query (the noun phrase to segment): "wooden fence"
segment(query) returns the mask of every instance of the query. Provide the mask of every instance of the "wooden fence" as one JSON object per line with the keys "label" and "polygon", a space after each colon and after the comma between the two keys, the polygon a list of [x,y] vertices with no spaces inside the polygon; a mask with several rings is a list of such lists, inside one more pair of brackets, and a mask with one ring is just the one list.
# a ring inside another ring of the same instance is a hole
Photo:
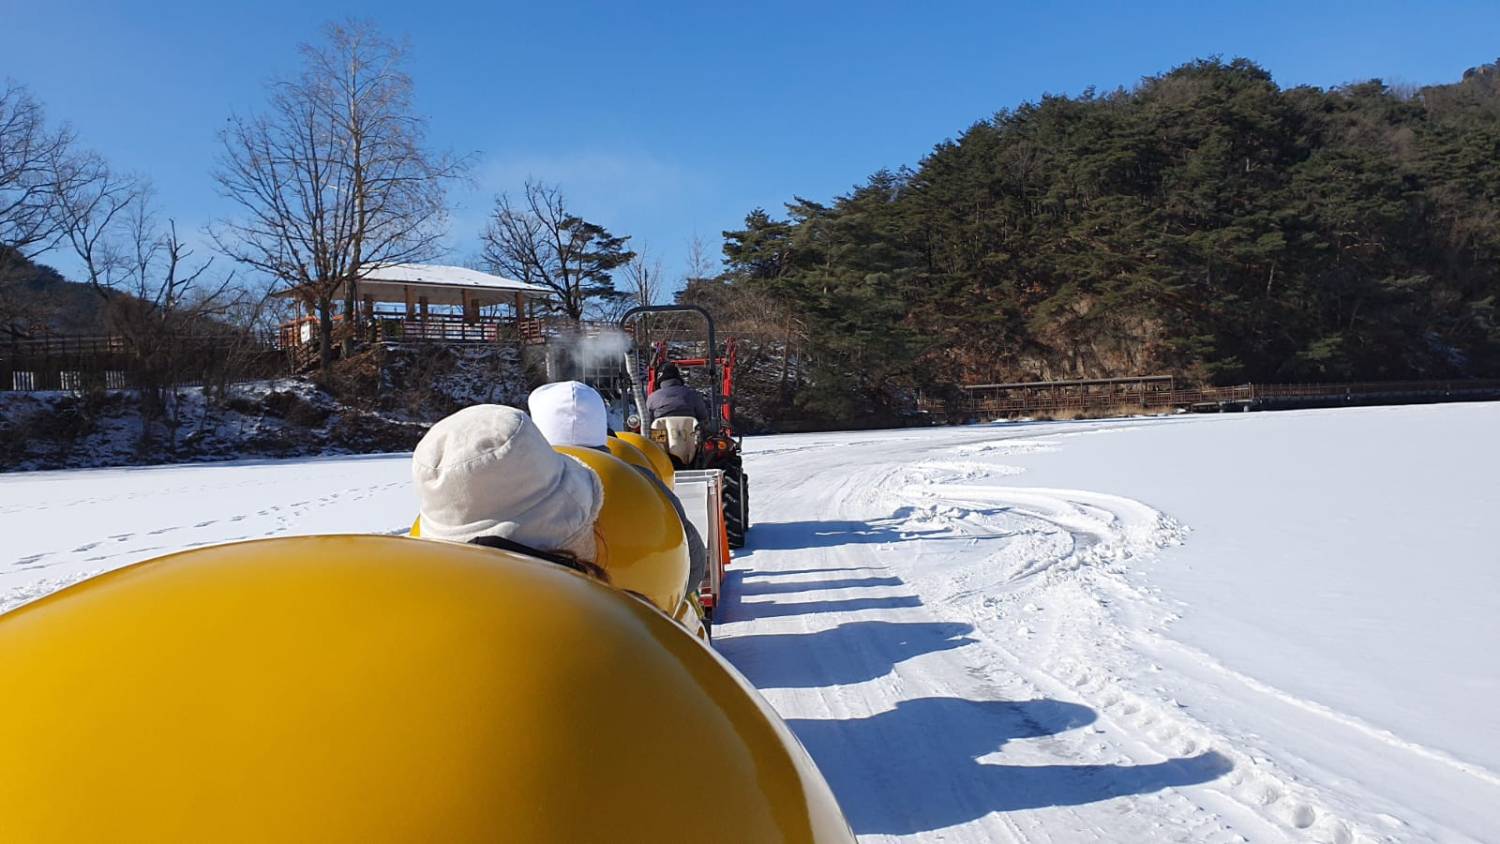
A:
{"label": "wooden fence", "polygon": [[[138,387],[150,368],[122,338],[109,336],[73,336],[16,339],[0,342],[0,391],[79,391],[87,389],[126,389]],[[287,360],[270,337],[233,337],[211,336],[176,336],[167,341],[173,349],[175,361],[169,374],[173,385],[184,387],[260,379],[283,374]]]}
{"label": "wooden fence", "polygon": [[[0,341],[0,391],[76,391],[95,388],[124,389],[141,386],[141,377],[149,368],[122,338],[111,336],[48,336]],[[284,323],[276,333],[266,336],[180,336],[169,339],[179,363],[173,365],[172,382],[178,386],[201,386],[207,383],[226,383],[282,376],[316,359],[316,321],[310,318]],[[361,326],[362,338],[370,342],[462,345],[475,344],[514,344],[526,346],[564,344],[617,329],[613,324],[552,318],[467,320],[462,315],[430,314],[423,318],[383,316]]]}
{"label": "wooden fence", "polygon": [[[377,313],[374,318],[360,323],[359,335],[370,342],[403,342],[461,344],[517,343],[528,346],[537,346],[581,336],[593,336],[619,328],[612,323],[577,321],[561,318],[472,318],[456,314],[403,315]],[[317,318],[311,316],[282,323],[275,344],[282,348],[293,348],[317,342]],[[335,337],[342,328],[342,315],[334,315]]]}
{"label": "wooden fence", "polygon": [[918,399],[919,408],[930,415],[947,420],[1142,411],[1151,412],[1249,410],[1372,404],[1393,404],[1500,399],[1500,380],[1372,382],[1211,386],[1182,385],[1169,375],[1125,378],[973,385],[960,388],[959,396],[946,400],[925,397]]}

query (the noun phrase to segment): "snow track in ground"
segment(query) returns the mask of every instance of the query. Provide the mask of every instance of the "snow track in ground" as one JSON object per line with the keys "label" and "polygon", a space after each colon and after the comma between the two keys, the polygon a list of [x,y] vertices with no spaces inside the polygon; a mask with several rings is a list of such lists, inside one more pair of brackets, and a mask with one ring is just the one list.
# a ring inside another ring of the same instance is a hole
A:
{"label": "snow track in ground", "polygon": [[[766,511],[810,512],[793,484],[769,484],[763,464],[752,462],[762,522],[720,627],[720,647],[770,697],[825,769],[858,833],[879,837],[947,830],[944,840],[1238,840],[1250,833],[1312,826],[1317,811],[1299,802],[1289,825],[1250,802],[1203,786],[1232,772],[1235,764],[1204,730],[1104,686],[1089,688],[1098,666],[1027,642],[1109,644],[1112,633],[1102,579],[1116,575],[1115,565],[1180,538],[1180,528],[1147,506],[1118,496],[1074,490],[1023,488],[974,482],[1014,474],[934,460],[866,469],[838,484],[839,495],[820,504],[845,518],[795,528],[812,540],[806,550],[775,539],[789,529]],[[778,578],[777,561],[848,563],[855,554],[865,566],[828,565],[829,579]],[[951,448],[952,454],[1001,455],[1057,448],[1025,440],[1016,444],[988,441]],[[751,600],[759,594],[792,595],[812,591],[820,600],[803,604]],[[831,465],[860,466],[866,461],[835,448]],[[1346,827],[1330,824],[1330,840],[1349,840]],[[1043,651],[1044,665],[1025,664],[1031,650]],[[813,455],[793,453],[802,472]],[[746,628],[777,630],[772,634],[741,633]]]}
{"label": "snow track in ground", "polygon": [[[1147,503],[1110,492],[1014,484],[1046,473],[1048,454],[1061,456],[1082,440],[1176,422],[970,428],[937,432],[919,443],[884,441],[879,434],[851,434],[848,440],[776,438],[773,453],[752,452],[756,523],[717,629],[720,649],[766,692],[823,767],[858,833],[875,840],[915,834],[948,840],[1318,841],[1479,840],[1500,816],[1493,773],[1237,671],[1171,634],[1186,607],[1152,582],[1163,549],[1194,541],[1192,531]],[[1033,470],[1013,465],[1021,456],[1035,456]]]}
{"label": "snow track in ground", "polygon": [[97,573],[171,552],[217,543],[272,536],[334,532],[405,532],[416,508],[409,480],[409,458],[404,455],[373,456],[28,473],[0,475],[0,515],[6,536],[5,555],[0,557],[0,612]]}

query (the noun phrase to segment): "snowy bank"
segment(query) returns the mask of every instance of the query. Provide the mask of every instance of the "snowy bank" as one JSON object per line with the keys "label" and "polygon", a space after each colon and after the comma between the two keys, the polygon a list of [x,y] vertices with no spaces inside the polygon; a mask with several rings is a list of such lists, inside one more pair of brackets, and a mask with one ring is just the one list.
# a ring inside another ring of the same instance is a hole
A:
{"label": "snowy bank", "polygon": [[389,346],[375,347],[355,358],[338,362],[330,376],[320,382],[306,376],[232,385],[213,393],[197,387],[180,388],[164,395],[163,406],[149,421],[142,417],[140,396],[133,391],[57,392],[0,392],[0,471],[162,464],[240,459],[378,453],[411,449],[432,422],[460,408],[477,403],[523,404],[528,390],[517,350],[503,346]]}

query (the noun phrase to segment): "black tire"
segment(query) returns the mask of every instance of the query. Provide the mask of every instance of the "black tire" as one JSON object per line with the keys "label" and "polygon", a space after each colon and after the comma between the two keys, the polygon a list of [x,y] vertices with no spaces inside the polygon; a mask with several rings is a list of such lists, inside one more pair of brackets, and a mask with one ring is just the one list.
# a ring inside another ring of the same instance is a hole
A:
{"label": "black tire", "polygon": [[726,532],[730,549],[743,548],[748,527],[748,481],[737,459],[724,466],[723,506]]}

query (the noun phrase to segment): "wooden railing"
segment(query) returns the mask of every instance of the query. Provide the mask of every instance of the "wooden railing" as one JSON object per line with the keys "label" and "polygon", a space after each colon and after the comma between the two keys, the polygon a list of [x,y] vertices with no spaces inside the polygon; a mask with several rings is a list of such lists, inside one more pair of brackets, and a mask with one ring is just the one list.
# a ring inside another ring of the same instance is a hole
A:
{"label": "wooden railing", "polygon": [[0,343],[0,357],[13,359],[118,353],[126,352],[128,348],[123,338],[112,336],[43,336],[37,337],[11,339]]}
{"label": "wooden railing", "polygon": [[390,317],[377,315],[373,322],[375,340],[385,342],[496,343],[514,336],[513,321],[508,320],[484,319],[469,321],[458,315],[436,314],[421,318]]}
{"label": "wooden railing", "polygon": [[1486,399],[1500,399],[1500,380],[1371,382],[1209,386],[1180,386],[1168,377],[980,385],[964,388],[957,400],[945,401],[925,397],[918,400],[919,410],[944,418],[1007,417],[1136,409],[1151,410],[1175,410],[1270,409],[1275,408]]}
{"label": "wooden railing", "polygon": [[[548,317],[538,318],[480,318],[472,320],[458,314],[429,314],[425,317],[378,313],[360,327],[361,335],[374,342],[426,342],[468,344],[511,342],[534,346],[580,336],[593,336],[616,328],[613,324]],[[278,343],[281,348],[291,348],[316,341],[318,332],[317,317],[306,317],[284,323],[280,328]],[[342,329],[342,315],[334,315],[335,332]]]}
{"label": "wooden railing", "polygon": [[[134,354],[135,350],[125,338],[117,335],[91,335],[87,336],[45,336],[0,340],[0,360],[11,361],[48,360]],[[276,344],[273,337],[258,332],[232,335],[207,335],[173,334],[158,338],[156,344],[163,348],[206,350],[237,348],[272,348]]]}
{"label": "wooden railing", "polygon": [[285,368],[285,357],[277,351],[274,337],[244,334],[240,335],[175,335],[159,338],[155,350],[143,354],[119,336],[46,336],[0,341],[0,391],[76,391],[96,388],[127,389],[150,383],[160,386],[165,377],[171,386],[186,387],[260,379],[280,374]]}

